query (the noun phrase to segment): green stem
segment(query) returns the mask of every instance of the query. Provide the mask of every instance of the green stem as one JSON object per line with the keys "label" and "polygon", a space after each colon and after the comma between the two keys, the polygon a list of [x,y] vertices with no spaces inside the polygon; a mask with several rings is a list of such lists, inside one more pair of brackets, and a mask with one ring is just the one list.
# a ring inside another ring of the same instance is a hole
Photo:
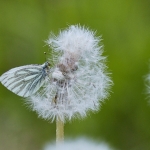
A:
{"label": "green stem", "polygon": [[56,145],[64,142],[64,124],[62,120],[61,122],[61,120],[58,116],[56,119]]}

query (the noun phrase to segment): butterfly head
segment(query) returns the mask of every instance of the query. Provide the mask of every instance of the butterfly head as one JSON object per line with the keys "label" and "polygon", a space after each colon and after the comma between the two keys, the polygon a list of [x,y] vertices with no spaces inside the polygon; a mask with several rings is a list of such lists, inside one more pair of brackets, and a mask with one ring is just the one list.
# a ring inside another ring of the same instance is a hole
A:
{"label": "butterfly head", "polygon": [[42,65],[43,67],[43,69],[49,69],[51,65],[50,64],[48,61],[46,62]]}
{"label": "butterfly head", "polygon": [[45,61],[45,66],[49,67],[50,65],[51,64],[47,61],[46,63]]}

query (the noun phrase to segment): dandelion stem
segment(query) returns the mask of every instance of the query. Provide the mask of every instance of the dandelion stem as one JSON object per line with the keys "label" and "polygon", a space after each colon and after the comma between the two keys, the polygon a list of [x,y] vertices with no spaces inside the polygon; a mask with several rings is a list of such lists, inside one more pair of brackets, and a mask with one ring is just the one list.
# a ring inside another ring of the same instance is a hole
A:
{"label": "dandelion stem", "polygon": [[64,125],[63,120],[62,122],[59,116],[57,116],[56,121],[56,145],[61,144],[59,143],[63,143],[64,139]]}

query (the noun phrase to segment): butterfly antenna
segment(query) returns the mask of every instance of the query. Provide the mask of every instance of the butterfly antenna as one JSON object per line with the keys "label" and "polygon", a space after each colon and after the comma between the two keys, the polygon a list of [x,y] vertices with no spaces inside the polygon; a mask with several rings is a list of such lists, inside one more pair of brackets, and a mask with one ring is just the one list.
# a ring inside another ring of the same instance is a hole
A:
{"label": "butterfly antenna", "polygon": [[44,52],[45,56],[45,63],[47,60],[47,54],[48,53]]}

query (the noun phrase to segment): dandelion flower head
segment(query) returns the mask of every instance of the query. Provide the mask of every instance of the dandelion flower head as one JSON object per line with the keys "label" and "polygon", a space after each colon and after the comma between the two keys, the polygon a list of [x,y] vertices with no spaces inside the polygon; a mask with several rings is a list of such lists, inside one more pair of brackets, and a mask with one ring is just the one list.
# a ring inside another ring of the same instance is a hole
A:
{"label": "dandelion flower head", "polygon": [[114,150],[114,148],[110,147],[107,143],[103,142],[100,142],[98,143],[90,139],[84,138],[81,138],[73,140],[68,140],[66,141],[62,144],[60,144],[56,146],[56,145],[51,143],[47,143],[44,147],[43,150],[71,150],[69,149],[74,150]]}
{"label": "dandelion flower head", "polygon": [[99,46],[99,42],[101,41],[101,38],[95,36],[95,32],[92,31],[87,28],[77,25],[73,25],[60,32],[58,36],[51,35],[46,42],[51,48],[51,54],[49,61],[52,66],[49,72],[49,75],[42,89],[28,99],[28,103],[31,105],[32,109],[38,113],[40,117],[53,121],[57,116],[63,121],[70,120],[74,117],[85,117],[88,111],[95,111],[99,110],[100,105],[103,100],[108,97],[109,93],[108,91],[112,82],[106,70],[105,58],[102,54],[102,46]]}

